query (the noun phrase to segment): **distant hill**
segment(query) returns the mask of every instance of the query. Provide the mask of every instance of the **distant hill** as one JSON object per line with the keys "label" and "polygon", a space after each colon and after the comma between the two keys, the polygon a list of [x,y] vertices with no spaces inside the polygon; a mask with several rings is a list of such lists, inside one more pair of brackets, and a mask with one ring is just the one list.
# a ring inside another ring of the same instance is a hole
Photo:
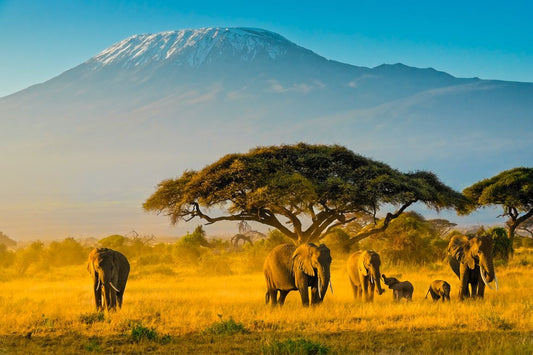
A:
{"label": "distant hill", "polygon": [[14,240],[10,238],[2,232],[0,230],[0,244],[3,244],[9,248],[14,248],[17,246],[17,242]]}
{"label": "distant hill", "polygon": [[0,210],[0,226],[16,237],[87,234],[103,236],[122,231],[134,229],[146,234],[181,235],[182,231],[169,228],[166,218],[144,215],[140,206],[160,180],[178,175],[186,169],[199,169],[226,153],[246,151],[254,146],[300,142],[341,144],[357,152],[382,161],[402,170],[432,170],[446,183],[460,190],[478,180],[515,166],[532,166],[533,116],[533,84],[456,77],[430,68],[420,69],[398,64],[369,68],[350,65],[327,59],[276,34],[262,29],[238,28],[207,28],[131,36],[112,46],[79,65],[45,82],[0,99],[0,148],[3,158]]}

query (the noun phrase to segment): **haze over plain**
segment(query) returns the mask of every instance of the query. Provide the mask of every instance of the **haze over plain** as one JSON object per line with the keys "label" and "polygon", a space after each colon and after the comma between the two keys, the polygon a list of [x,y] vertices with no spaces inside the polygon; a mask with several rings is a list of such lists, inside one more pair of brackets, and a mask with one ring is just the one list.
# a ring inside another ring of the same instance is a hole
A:
{"label": "haze over plain", "polygon": [[[354,151],[385,162],[404,171],[420,169],[434,171],[446,183],[459,190],[480,179],[515,166],[530,166],[531,130],[531,84],[459,79],[437,70],[421,70],[404,65],[386,65],[371,69],[352,59],[352,66],[325,59],[315,47],[311,52],[285,33],[279,33],[288,39],[283,45],[294,50],[300,61],[296,70],[294,57],[283,64],[274,60],[259,62],[249,61],[246,67],[234,58],[217,58],[210,71],[203,68],[187,79],[184,71],[152,66],[133,75],[120,66],[103,75],[89,74],[90,61],[46,83],[0,99],[3,168],[2,199],[0,207],[0,229],[16,239],[121,234],[134,229],[141,232],[177,236],[197,225],[169,227],[166,218],[145,215],[139,206],[160,180],[178,175],[185,169],[199,169],[227,153],[245,151],[255,146],[303,141],[345,145]],[[468,224],[496,222],[496,210],[461,221]],[[17,6],[5,1],[0,6],[0,18],[17,11]],[[51,2],[50,11],[57,11],[60,5]],[[95,51],[76,63],[85,62]],[[527,59],[530,53],[524,52],[522,58]],[[233,233],[235,226],[225,226]],[[288,26],[280,23],[271,27]],[[297,37],[311,38],[300,33]]]}

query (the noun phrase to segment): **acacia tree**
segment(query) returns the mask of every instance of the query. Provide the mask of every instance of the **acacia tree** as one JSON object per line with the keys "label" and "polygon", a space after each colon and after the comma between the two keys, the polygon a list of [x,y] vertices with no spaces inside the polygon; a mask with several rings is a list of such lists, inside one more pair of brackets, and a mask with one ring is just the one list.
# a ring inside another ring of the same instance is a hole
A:
{"label": "acacia tree", "polygon": [[519,226],[533,216],[533,168],[520,167],[504,171],[491,178],[482,180],[463,190],[463,194],[471,201],[467,204],[463,205],[464,209],[458,209],[461,214],[468,214],[482,207],[494,205],[502,206],[503,210],[502,216],[508,217],[506,224],[508,232],[508,236],[513,242],[516,230]]}
{"label": "acacia tree", "polygon": [[[173,225],[181,220],[188,221],[197,217],[211,223],[222,221],[255,221],[278,229],[296,243],[315,242],[335,227],[348,223],[362,214],[373,216],[375,222],[371,227],[365,228],[352,237],[357,241],[384,229],[408,207],[417,202],[421,202],[434,209],[458,207],[464,200],[463,196],[440,182],[434,174],[425,171],[402,173],[384,164],[356,154],[342,146],[312,145],[301,143],[296,145],[286,145],[255,148],[244,154],[229,154],[199,171],[185,171],[181,177],[162,181],[153,195],[146,200],[143,206],[146,211],[155,211],[169,216]],[[386,217],[378,222],[376,215],[384,204],[394,206],[396,211],[387,213]]]}

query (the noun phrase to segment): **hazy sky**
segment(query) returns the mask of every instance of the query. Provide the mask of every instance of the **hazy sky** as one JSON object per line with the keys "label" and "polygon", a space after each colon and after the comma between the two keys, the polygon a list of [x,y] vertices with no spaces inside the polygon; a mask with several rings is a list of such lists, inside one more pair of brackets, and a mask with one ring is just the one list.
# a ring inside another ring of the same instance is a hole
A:
{"label": "hazy sky", "polygon": [[86,60],[116,42],[135,34],[204,27],[259,27],[279,33],[292,41],[325,57],[355,65],[372,67],[385,63],[402,63],[417,67],[432,67],[456,76],[533,82],[533,28],[531,21],[533,1],[448,1],[444,2],[422,1],[264,1],[146,1],[0,0],[0,97],[10,94],[34,84],[45,81]]}

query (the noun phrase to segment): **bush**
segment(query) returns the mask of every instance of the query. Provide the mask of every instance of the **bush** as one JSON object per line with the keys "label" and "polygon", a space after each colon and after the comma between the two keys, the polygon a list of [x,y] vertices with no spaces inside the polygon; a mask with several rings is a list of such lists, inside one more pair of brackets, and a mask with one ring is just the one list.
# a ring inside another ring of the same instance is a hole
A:
{"label": "bush", "polygon": [[316,343],[310,340],[304,338],[300,338],[295,340],[289,339],[282,342],[275,340],[269,342],[265,344],[261,347],[262,354],[273,355],[290,355],[294,354],[301,355],[318,355],[327,354],[329,351],[328,347],[319,343]]}
{"label": "bush", "polygon": [[491,236],[493,240],[493,253],[494,259],[501,259],[506,264],[509,260],[509,256],[514,252],[512,242],[508,237],[507,233],[504,228],[499,227],[495,227],[488,231],[489,236]]}
{"label": "bush", "polygon": [[143,322],[134,322],[134,323],[131,330],[131,339],[136,342],[139,342],[143,340],[149,340],[153,341],[157,340],[158,336],[157,332],[156,331],[154,327],[150,328],[146,327],[141,323]]}
{"label": "bush", "polygon": [[208,334],[221,335],[233,335],[239,333],[243,334],[250,333],[244,326],[243,324],[235,322],[231,317],[228,321],[220,321],[215,323],[206,329],[204,333]]}
{"label": "bush", "polygon": [[378,251],[382,257],[382,261],[385,260],[393,264],[410,264],[419,265],[437,261],[442,259],[445,248],[446,242],[438,236],[432,225],[416,212],[406,212],[396,219],[392,221],[386,230],[360,242],[361,249],[373,249]]}

